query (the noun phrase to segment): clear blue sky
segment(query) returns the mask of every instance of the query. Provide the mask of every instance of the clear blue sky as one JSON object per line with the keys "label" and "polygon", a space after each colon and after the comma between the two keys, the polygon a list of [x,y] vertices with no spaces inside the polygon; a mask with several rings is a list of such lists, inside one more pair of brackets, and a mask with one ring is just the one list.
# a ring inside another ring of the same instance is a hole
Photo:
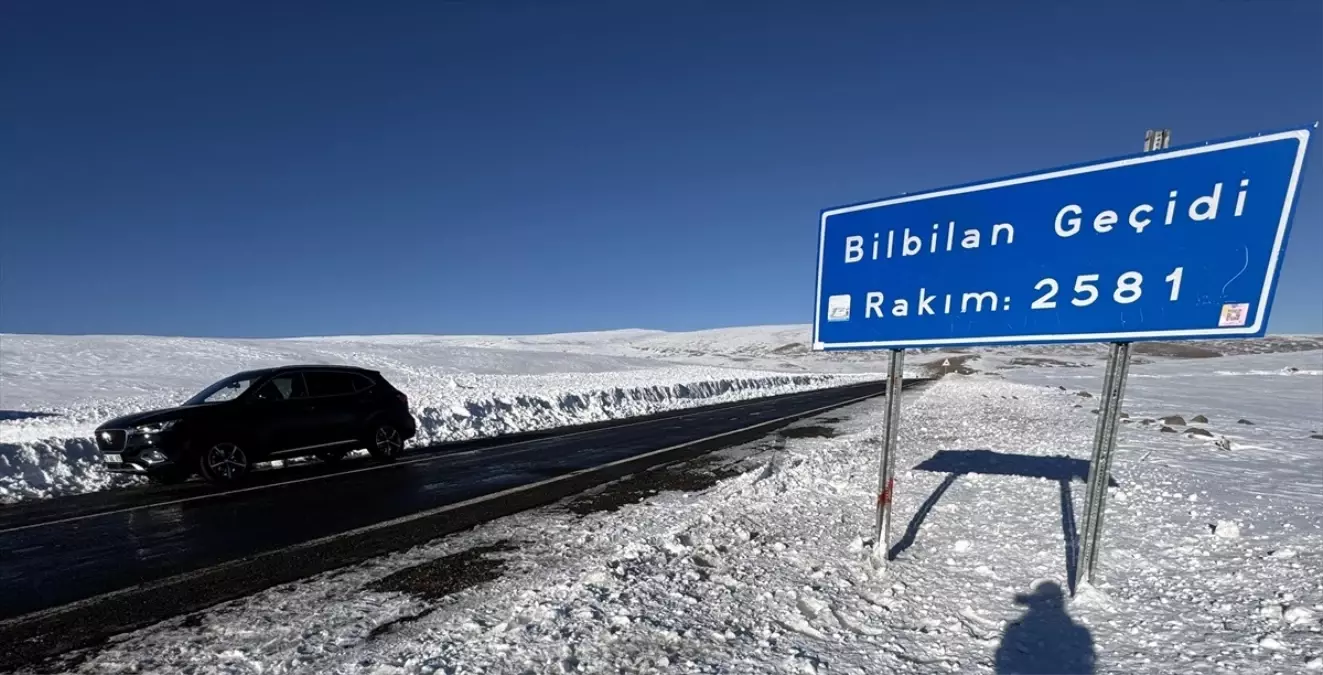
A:
{"label": "clear blue sky", "polygon": [[[1323,6],[1318,0],[1131,2],[974,2],[606,0],[474,0],[466,2],[26,2],[0,8],[4,49],[0,205],[0,332],[261,336],[363,333],[529,333],[638,327],[673,329],[810,321],[819,208],[1138,151],[1146,128],[1169,126],[1178,145],[1310,123],[1323,117]],[[1270,329],[1274,332],[1323,332],[1323,160],[1316,137]]]}

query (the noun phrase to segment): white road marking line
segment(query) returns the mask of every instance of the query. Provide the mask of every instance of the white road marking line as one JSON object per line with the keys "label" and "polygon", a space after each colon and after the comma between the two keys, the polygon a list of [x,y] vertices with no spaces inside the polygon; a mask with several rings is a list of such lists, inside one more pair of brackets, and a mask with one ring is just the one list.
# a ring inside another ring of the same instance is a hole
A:
{"label": "white road marking line", "polygon": [[[423,463],[448,460],[460,456],[503,449],[507,450],[530,444],[568,439],[588,434],[607,432],[650,423],[667,422],[703,416],[717,411],[708,410],[684,414],[657,420],[643,420],[542,438],[517,441],[488,448],[451,453],[433,453],[414,459],[307,477],[157,502],[151,502],[102,511],[14,526],[0,529],[0,536],[20,531],[161,507],[173,506],[292,485]],[[768,403],[769,399],[754,399],[732,406],[736,408]],[[788,395],[790,396],[813,395],[822,389]],[[507,456],[534,448],[523,448],[519,451],[503,453],[494,457]]]}
{"label": "white road marking line", "polygon": [[124,588],[0,621],[0,628],[6,628],[12,625],[78,609],[108,599],[142,590],[150,590],[186,581],[210,573],[314,547],[339,539],[358,535],[490,501],[572,479],[585,474],[691,446],[799,418],[808,418],[824,412],[861,402],[886,394],[885,391],[838,402],[706,437],[674,445],[536,482],[523,485],[330,535],[169,577]]}

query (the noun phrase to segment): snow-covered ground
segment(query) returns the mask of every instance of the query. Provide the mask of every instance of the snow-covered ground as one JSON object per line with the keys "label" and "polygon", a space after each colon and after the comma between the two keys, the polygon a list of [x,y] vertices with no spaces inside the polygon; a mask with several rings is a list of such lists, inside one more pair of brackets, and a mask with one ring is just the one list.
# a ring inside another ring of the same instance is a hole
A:
{"label": "snow-covered ground", "polygon": [[810,370],[790,363],[775,353],[763,356],[740,354],[746,342],[804,339],[807,327],[718,332],[714,349],[710,334],[675,335],[641,330],[522,338],[404,336],[245,340],[102,336],[87,337],[0,335],[0,503],[85,492],[140,483],[139,479],[105,473],[90,434],[100,422],[125,413],[175,405],[211,383],[239,370],[285,364],[351,364],[377,369],[408,396],[420,429],[415,445],[604,420],[831,386],[884,375],[878,359],[854,359],[853,366]]}
{"label": "snow-covered ground", "polygon": [[[664,492],[618,508],[587,513],[557,506],[526,512],[414,549],[285,586],[127,635],[70,667],[76,672],[311,673],[1095,673],[1286,673],[1323,671],[1323,351],[1293,351],[1308,342],[1278,342],[1285,353],[1271,353],[1267,342],[1201,346],[1239,354],[1220,358],[1175,358],[1141,350],[1127,389],[1127,421],[1120,439],[1108,511],[1100,583],[1069,595],[1070,543],[1082,527],[1083,491],[1101,373],[1102,347],[988,350],[951,365],[976,372],[947,377],[907,396],[903,406],[893,540],[898,558],[883,572],[870,561],[865,540],[871,534],[880,405],[866,402],[809,425],[829,427],[722,453],[724,479],[699,492]],[[462,566],[486,561],[474,584],[431,600],[399,590],[401,577],[440,583]],[[609,352],[622,357],[663,348],[637,346],[658,336],[633,335]],[[756,361],[783,357],[765,342],[733,351]],[[938,353],[910,356],[915,365],[971,355]]]}

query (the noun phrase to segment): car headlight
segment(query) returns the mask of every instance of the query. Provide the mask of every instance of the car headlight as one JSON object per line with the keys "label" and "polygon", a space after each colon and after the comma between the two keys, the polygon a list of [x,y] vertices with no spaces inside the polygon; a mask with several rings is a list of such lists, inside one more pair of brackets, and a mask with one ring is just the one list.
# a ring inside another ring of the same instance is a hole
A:
{"label": "car headlight", "polygon": [[160,422],[143,425],[136,427],[136,432],[142,434],[150,434],[159,433],[169,429],[177,424],[178,420],[170,420],[168,421]]}

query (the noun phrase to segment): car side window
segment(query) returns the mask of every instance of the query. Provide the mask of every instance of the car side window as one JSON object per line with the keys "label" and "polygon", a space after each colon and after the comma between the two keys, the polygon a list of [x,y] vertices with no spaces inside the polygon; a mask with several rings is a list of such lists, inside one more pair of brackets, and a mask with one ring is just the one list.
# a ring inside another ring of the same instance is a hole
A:
{"label": "car side window", "polygon": [[353,393],[355,389],[351,374],[328,371],[310,371],[305,374],[309,395],[314,397],[339,396]]}
{"label": "car side window", "polygon": [[356,374],[351,376],[355,392],[362,392],[372,388],[375,384],[370,378]]}
{"label": "car side window", "polygon": [[307,397],[307,391],[303,376],[296,372],[276,376],[267,381],[256,393],[256,399],[264,401],[279,401]]}

